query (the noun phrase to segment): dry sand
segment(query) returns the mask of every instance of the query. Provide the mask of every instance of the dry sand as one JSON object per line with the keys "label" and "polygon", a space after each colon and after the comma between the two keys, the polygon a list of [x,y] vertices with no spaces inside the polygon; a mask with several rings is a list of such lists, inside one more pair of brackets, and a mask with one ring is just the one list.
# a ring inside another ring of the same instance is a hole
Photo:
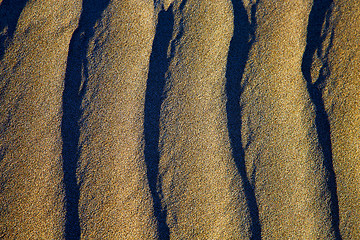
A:
{"label": "dry sand", "polygon": [[[79,211],[81,234],[81,239],[154,239],[156,236],[155,219],[153,214],[144,158],[143,133],[144,98],[150,53],[155,29],[154,6],[150,1],[112,1],[106,7],[95,24],[93,29],[84,27],[79,34],[89,37],[83,68],[82,88],[85,93],[81,101],[79,148],[77,179],[80,186]],[[80,27],[84,20],[96,17],[90,11],[83,11]],[[79,43],[79,48],[85,47]]]}
{"label": "dry sand", "polygon": [[226,125],[225,72],[227,51],[231,38],[233,17],[230,1],[224,0],[211,3],[206,0],[190,0],[185,3],[177,2],[174,7],[175,20],[173,37],[171,43],[171,61],[166,75],[165,96],[161,111],[160,136],[160,165],[159,172],[164,206],[167,210],[167,223],[170,229],[170,239],[245,239],[250,237],[250,218],[240,176],[232,157]]}
{"label": "dry sand", "polygon": [[285,1],[267,0],[260,1],[202,0],[100,0],[67,1],[0,0],[0,239],[337,239],[360,239],[360,82],[360,53],[360,4],[357,0]]}
{"label": "dry sand", "polygon": [[271,1],[262,1],[257,4],[255,16],[256,22],[255,34],[242,81],[243,92],[241,96],[242,140],[245,153],[245,161],[248,178],[254,189],[258,205],[262,234],[263,239],[334,239],[334,230],[331,223],[330,193],[326,185],[326,169],[324,165],[324,159],[317,138],[314,107],[307,90],[306,82],[302,75],[301,67],[303,54],[306,46],[306,32],[309,14],[311,9],[311,1],[296,1],[288,0],[275,3]]}
{"label": "dry sand", "polygon": [[0,5],[2,32],[6,38],[7,46],[1,46],[2,56],[0,64],[0,150],[0,177],[1,186],[0,201],[1,205],[0,222],[0,236],[4,239],[63,239],[65,218],[62,162],[61,126],[62,99],[63,83],[70,39],[76,27],[80,14],[81,3],[73,1],[62,2],[55,0],[43,2],[29,1],[25,6],[15,23],[7,21],[14,17],[7,15],[17,11],[13,8],[21,7],[5,1]]}
{"label": "dry sand", "polygon": [[340,228],[343,239],[360,239],[360,109],[360,28],[360,2],[355,0],[349,1],[341,1],[335,0],[332,6],[332,10],[329,15],[328,28],[323,33],[325,40],[319,54],[324,66],[321,73],[325,77],[318,83],[323,95],[325,109],[329,117],[332,149],[333,164],[336,177],[338,199],[339,203]]}

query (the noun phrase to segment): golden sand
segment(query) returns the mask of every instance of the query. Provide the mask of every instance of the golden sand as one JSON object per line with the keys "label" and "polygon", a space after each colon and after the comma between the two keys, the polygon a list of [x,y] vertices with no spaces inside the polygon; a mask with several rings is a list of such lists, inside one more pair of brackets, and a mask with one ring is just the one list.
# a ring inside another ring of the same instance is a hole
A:
{"label": "golden sand", "polygon": [[19,1],[0,0],[0,239],[276,239],[360,239],[360,58],[360,3],[356,0],[312,1],[236,0],[113,0]]}

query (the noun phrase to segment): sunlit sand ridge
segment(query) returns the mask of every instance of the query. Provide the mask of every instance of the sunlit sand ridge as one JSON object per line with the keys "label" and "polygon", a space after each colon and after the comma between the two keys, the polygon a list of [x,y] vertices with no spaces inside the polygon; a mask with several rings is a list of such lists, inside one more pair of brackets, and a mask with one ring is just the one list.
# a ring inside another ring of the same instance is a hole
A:
{"label": "sunlit sand ridge", "polygon": [[54,1],[0,0],[0,239],[359,239],[360,230],[360,85],[359,81],[360,5],[356,0],[293,1],[169,0],[112,0]]}

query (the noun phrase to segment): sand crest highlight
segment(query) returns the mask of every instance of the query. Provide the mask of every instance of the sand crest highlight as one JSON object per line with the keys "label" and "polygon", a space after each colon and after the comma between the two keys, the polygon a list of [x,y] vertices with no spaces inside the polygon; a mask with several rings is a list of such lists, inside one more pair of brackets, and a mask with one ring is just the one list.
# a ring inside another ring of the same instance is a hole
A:
{"label": "sand crest highlight", "polygon": [[359,82],[360,4],[354,0],[295,1],[167,0],[82,0],[53,1],[0,0],[0,239],[292,239],[358,239],[360,235],[360,176],[359,153],[360,145]]}

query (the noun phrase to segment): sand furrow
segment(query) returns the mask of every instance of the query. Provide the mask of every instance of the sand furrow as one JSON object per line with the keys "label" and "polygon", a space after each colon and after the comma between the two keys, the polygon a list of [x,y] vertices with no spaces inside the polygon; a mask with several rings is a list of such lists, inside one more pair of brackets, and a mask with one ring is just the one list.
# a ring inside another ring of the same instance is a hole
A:
{"label": "sand furrow", "polygon": [[360,60],[359,48],[360,46],[360,31],[359,27],[360,21],[360,3],[357,1],[348,1],[334,0],[328,22],[324,30],[324,40],[320,49],[320,58],[323,64],[317,84],[321,90],[325,108],[329,118],[332,149],[332,155],[337,187],[339,205],[340,225],[340,229],[343,239],[358,239],[360,235],[360,121],[360,115],[359,111],[360,105],[360,82],[359,84],[360,72],[359,68]]}
{"label": "sand furrow", "polygon": [[175,19],[170,66],[168,70],[165,89],[165,99],[162,105],[160,124],[160,163],[159,170],[163,199],[163,204],[167,211],[167,223],[170,230],[170,239],[249,239],[251,235],[250,228],[251,222],[240,177],[236,168],[235,162],[231,155],[229,139],[226,126],[225,87],[225,71],[227,52],[232,35],[233,27],[233,19],[231,2],[226,0],[214,2],[213,1],[177,1],[174,6]]}
{"label": "sand furrow", "polygon": [[360,104],[360,53],[360,3],[356,0],[241,0],[64,0],[0,0],[0,239],[293,239],[359,239],[360,233]]}
{"label": "sand furrow", "polygon": [[335,234],[332,224],[331,208],[329,208],[331,195],[327,185],[327,172],[323,163],[324,159],[317,137],[315,122],[315,111],[307,90],[306,82],[302,75],[301,65],[306,43],[307,20],[312,5],[311,1],[268,1],[257,2],[255,15],[256,25],[254,41],[250,51],[242,82],[243,92],[240,97],[242,125],[242,138],[245,155],[246,168],[249,180],[253,185],[257,201],[261,226],[261,238],[266,239],[335,239]]}
{"label": "sand furrow", "polygon": [[[81,233],[81,239],[157,239],[156,224],[152,207],[152,201],[147,181],[143,141],[143,123],[145,91],[149,60],[155,27],[154,8],[152,1],[111,1],[101,7],[105,10],[99,11],[96,1],[83,2],[88,11],[84,13],[84,25],[89,24],[93,16],[98,18],[94,25],[85,27],[84,36],[88,37],[86,54],[83,64],[83,87],[84,94],[81,105],[81,110],[79,134],[79,152],[77,176],[80,187],[79,206],[79,214]],[[96,15],[92,7],[98,12]]]}
{"label": "sand furrow", "polygon": [[1,226],[0,239],[63,239],[65,219],[64,208],[63,174],[62,167],[60,125],[61,127],[61,100],[66,60],[71,36],[77,25],[81,7],[79,1],[29,1],[22,10],[13,33],[9,36],[11,39],[10,44],[6,46],[3,57],[0,63],[0,107],[0,150],[1,154],[0,161],[1,186],[0,203],[0,222]]}

